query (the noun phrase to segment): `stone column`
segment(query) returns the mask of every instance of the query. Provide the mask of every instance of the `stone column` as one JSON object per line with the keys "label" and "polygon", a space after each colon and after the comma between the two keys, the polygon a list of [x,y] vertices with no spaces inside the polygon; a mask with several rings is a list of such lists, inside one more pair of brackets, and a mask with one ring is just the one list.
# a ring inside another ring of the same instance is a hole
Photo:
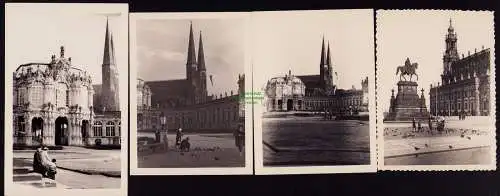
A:
{"label": "stone column", "polygon": [[67,130],[68,145],[74,145],[74,132],[73,134],[75,125],[74,123],[74,119],[70,117],[69,116],[68,122],[69,120]]}
{"label": "stone column", "polygon": [[48,140],[47,132],[48,128],[48,122],[46,117],[43,118],[42,131],[42,144],[45,145],[49,145]]}
{"label": "stone column", "polygon": [[25,135],[25,144],[29,146],[32,145],[32,121],[31,116],[27,115],[25,120],[26,120],[25,126],[24,130],[26,134]]}
{"label": "stone column", "polygon": [[474,110],[475,110],[473,115],[479,116],[480,114],[481,116],[480,105],[480,99],[479,82],[479,77],[475,76],[474,79],[474,89],[475,87],[474,96],[475,96],[474,101]]}
{"label": "stone column", "polygon": [[51,145],[55,145],[55,136],[54,138],[55,132],[55,123],[52,117],[49,117],[48,122],[48,126],[47,126],[48,128],[46,132],[47,132],[48,136],[48,143]]}

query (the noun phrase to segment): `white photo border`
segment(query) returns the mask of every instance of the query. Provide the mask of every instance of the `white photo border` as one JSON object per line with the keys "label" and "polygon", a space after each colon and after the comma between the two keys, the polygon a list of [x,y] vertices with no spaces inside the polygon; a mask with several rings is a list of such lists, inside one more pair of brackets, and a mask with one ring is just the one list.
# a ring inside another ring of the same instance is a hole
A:
{"label": "white photo border", "polygon": [[[231,167],[189,168],[138,168],[137,137],[137,105],[136,101],[130,101],[130,138],[132,138],[130,145],[130,174],[133,175],[249,175],[253,174],[253,144],[252,140],[253,136],[252,125],[252,116],[250,104],[245,104],[245,167]],[[205,13],[200,12],[196,13],[130,13],[130,72],[130,97],[135,98],[137,95],[137,74],[137,68],[140,64],[137,59],[136,28],[136,24],[137,20],[157,19],[171,20],[180,19],[228,19],[241,18],[245,23],[245,29],[248,29],[248,13],[232,13],[228,12],[222,13]],[[245,89],[247,93],[251,90],[250,65],[249,67],[250,57],[245,51],[245,63],[244,67],[245,77]],[[248,33],[245,33],[245,50],[248,51]]]}
{"label": "white photo border", "polygon": [[[383,112],[385,108],[381,108],[381,106],[377,104],[377,144],[378,148],[377,150],[378,154],[377,159],[378,170],[385,171],[487,171],[496,170],[497,161],[496,158],[497,143],[496,138],[496,131],[492,131],[493,134],[490,138],[491,147],[490,156],[492,161],[490,164],[482,165],[384,165],[384,138],[383,133],[385,127],[383,121]],[[381,9],[376,11],[376,40],[380,39],[379,31],[383,25],[383,21],[380,21],[379,14],[394,14],[412,12],[428,12],[428,14],[447,14],[455,12],[458,14],[469,14],[474,13],[491,14],[492,29],[493,31],[491,36],[495,37],[494,26],[494,11],[473,11],[451,10],[385,10]],[[496,130],[496,104],[495,68],[496,70],[495,61],[495,43],[493,43],[493,47],[491,48],[490,67],[490,90],[490,106],[492,125],[492,130]],[[377,53],[377,74],[380,68],[378,64],[380,60]],[[379,52],[379,45],[377,40],[376,43],[376,52]],[[377,83],[377,87],[381,84]],[[492,42],[495,42],[494,38]]]}
{"label": "white photo border", "polygon": [[[370,140],[369,144],[370,152],[370,163],[365,165],[346,165],[324,166],[263,166],[263,159],[262,128],[262,120],[261,115],[263,112],[263,108],[262,104],[254,104],[254,127],[255,131],[254,135],[255,171],[255,175],[269,175],[292,174],[316,174],[339,173],[371,173],[377,171],[376,160],[376,129],[375,90],[375,57],[373,54],[373,62],[371,71],[368,77],[369,99],[369,134]],[[317,10],[315,11],[276,11],[275,14],[300,13],[305,14],[308,12],[331,12],[332,14],[351,11],[349,10]],[[374,13],[373,9],[353,9],[356,11],[366,11],[367,14],[372,22],[372,29],[374,28],[373,23],[374,25],[373,17]],[[372,43],[367,43],[372,45],[374,55],[375,49],[373,29],[369,34],[372,38]],[[257,87],[252,90],[256,92],[262,91]],[[252,48],[252,50],[259,50],[256,48]],[[265,12],[269,14],[273,12]],[[357,36],[353,35],[353,39]]]}
{"label": "white photo border", "polygon": [[[121,143],[121,184],[120,188],[100,189],[84,189],[44,188],[31,188],[25,185],[21,186],[13,182],[13,152],[12,148],[13,144],[12,137],[13,133],[12,126],[13,119],[12,96],[5,96],[5,112],[4,123],[5,137],[4,141],[5,147],[5,161],[4,176],[5,194],[18,196],[39,194],[46,195],[66,195],[70,194],[75,196],[102,195],[118,195],[122,196],[128,194],[128,134],[122,134]],[[12,8],[29,7],[33,9],[57,9],[51,12],[56,12],[62,16],[70,14],[84,15],[99,14],[112,14],[121,16],[120,28],[115,29],[114,33],[120,32],[121,42],[128,46],[127,37],[128,39],[128,4],[123,3],[119,4],[87,3],[59,3],[55,4],[51,3],[7,3],[5,6],[6,26],[13,21],[9,21],[9,13]],[[127,116],[128,106],[128,58],[127,50],[122,50],[124,59],[119,59],[124,65],[119,65],[123,70],[119,76],[120,82],[120,92],[121,123],[122,130],[127,130],[128,124]],[[5,95],[10,95],[14,92],[12,88],[13,84],[12,74],[17,65],[5,65]],[[7,49],[5,52],[5,58],[9,58],[9,53]],[[119,40],[114,39],[115,43]],[[7,31],[6,38],[8,38]]]}

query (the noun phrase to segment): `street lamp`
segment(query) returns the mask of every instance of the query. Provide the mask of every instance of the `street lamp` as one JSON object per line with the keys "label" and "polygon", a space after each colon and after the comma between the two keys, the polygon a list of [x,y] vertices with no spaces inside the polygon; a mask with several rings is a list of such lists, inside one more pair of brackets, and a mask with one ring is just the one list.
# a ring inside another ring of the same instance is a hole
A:
{"label": "street lamp", "polygon": [[163,138],[164,146],[165,150],[168,150],[168,143],[167,134],[168,130],[165,125],[166,125],[166,117],[163,112],[162,112],[160,116],[160,122],[162,126],[162,130],[164,130],[161,135],[162,135],[161,137]]}
{"label": "street lamp", "polygon": [[165,130],[166,120],[166,116],[162,113],[160,117],[161,124],[162,126],[162,130]]}

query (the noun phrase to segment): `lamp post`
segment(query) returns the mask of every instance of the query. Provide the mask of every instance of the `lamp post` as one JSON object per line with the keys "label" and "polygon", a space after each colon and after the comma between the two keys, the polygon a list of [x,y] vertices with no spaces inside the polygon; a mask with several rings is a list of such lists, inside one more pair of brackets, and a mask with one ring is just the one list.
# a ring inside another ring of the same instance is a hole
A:
{"label": "lamp post", "polygon": [[160,122],[162,126],[161,138],[163,139],[163,142],[165,146],[165,150],[168,150],[168,142],[167,133],[168,131],[166,127],[166,116],[162,113],[161,112],[160,121]]}

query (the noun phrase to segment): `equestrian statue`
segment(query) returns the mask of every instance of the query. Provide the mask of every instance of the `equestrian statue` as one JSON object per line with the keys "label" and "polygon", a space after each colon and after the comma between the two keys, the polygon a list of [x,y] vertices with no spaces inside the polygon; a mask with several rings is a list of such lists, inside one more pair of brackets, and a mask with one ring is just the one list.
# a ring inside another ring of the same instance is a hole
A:
{"label": "equestrian statue", "polygon": [[[405,81],[411,81],[413,75],[415,75],[418,81],[418,76],[416,72],[416,70],[418,67],[418,63],[411,63],[409,59],[410,58],[407,58],[404,66],[398,66],[396,75],[399,74],[400,74],[400,80],[402,81],[403,77]],[[410,76],[409,80],[406,79],[405,75],[406,75]]]}

